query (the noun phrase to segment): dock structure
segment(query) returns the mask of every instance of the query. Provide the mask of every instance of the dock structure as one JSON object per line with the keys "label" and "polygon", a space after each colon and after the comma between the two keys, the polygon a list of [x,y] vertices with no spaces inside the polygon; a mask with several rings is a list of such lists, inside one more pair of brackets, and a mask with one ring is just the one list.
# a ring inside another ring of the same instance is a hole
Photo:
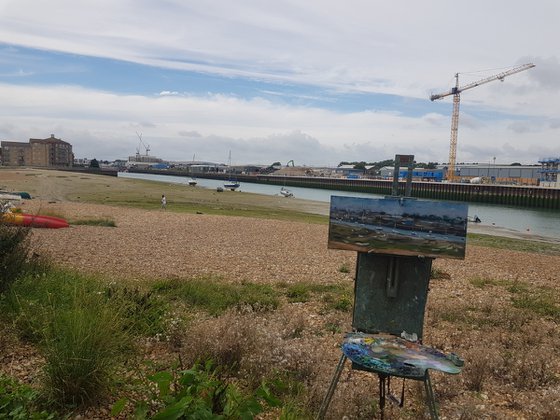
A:
{"label": "dock structure", "polygon": [[560,157],[549,157],[540,159],[539,162],[541,164],[540,175],[540,185],[547,187],[556,188],[560,188],[559,176],[560,170]]}

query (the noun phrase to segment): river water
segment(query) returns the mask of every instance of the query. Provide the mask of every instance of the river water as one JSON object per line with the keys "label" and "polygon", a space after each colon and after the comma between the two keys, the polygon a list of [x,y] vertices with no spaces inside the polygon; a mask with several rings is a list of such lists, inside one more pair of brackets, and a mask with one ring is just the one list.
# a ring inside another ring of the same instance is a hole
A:
{"label": "river water", "polygon": [[[482,221],[479,226],[500,229],[506,232],[537,235],[549,238],[560,239],[560,211],[544,209],[531,209],[479,203],[469,203],[468,215],[471,217],[478,216]],[[296,198],[321,202],[329,203],[331,195],[373,198],[382,198],[383,195],[334,190],[294,187],[288,187]],[[140,179],[171,183],[188,184],[189,177],[119,172],[119,177]],[[249,183],[242,183],[238,191],[268,195],[279,195],[280,187],[276,185]],[[215,189],[223,185],[223,181],[203,178],[197,178],[197,188]]]}

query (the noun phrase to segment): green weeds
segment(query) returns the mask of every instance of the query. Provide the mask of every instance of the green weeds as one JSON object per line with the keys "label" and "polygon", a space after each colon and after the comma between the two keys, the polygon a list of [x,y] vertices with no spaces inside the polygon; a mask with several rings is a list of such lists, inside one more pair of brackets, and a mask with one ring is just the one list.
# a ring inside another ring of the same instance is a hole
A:
{"label": "green weeds", "polygon": [[547,317],[557,321],[560,320],[560,312],[559,295],[557,291],[551,288],[530,286],[530,284],[517,281],[509,281],[496,279],[474,278],[469,281],[474,286],[482,289],[488,287],[503,287],[508,292],[512,294],[511,302],[513,307],[519,309],[541,316]]}
{"label": "green weeds", "polygon": [[560,321],[560,300],[556,290],[549,288],[541,288],[539,289],[534,289],[521,291],[512,298],[513,307],[529,311],[537,315],[542,316],[555,320],[556,322]]}
{"label": "green weeds", "polygon": [[467,239],[469,245],[483,246],[488,247],[504,249],[516,251],[530,252],[548,255],[560,255],[560,244],[556,244],[547,242],[524,240],[481,234],[470,234],[469,232]]}
{"label": "green weeds", "polygon": [[[134,418],[147,418],[148,411],[153,411],[150,406],[158,407],[156,414],[149,418],[156,420],[185,418],[198,419],[217,419],[221,418],[236,419],[252,419],[257,415],[263,412],[266,406],[275,407],[280,406],[280,401],[271,392],[268,386],[263,383],[252,393],[248,395],[243,394],[238,387],[220,378],[218,371],[213,368],[212,363],[208,362],[204,365],[196,364],[190,369],[179,372],[162,371],[148,377],[156,391],[149,401],[142,401],[131,402],[134,406]],[[130,401],[124,400],[119,400],[112,410],[112,416],[118,416]]]}
{"label": "green weeds", "polygon": [[339,267],[339,272],[342,273],[350,273],[350,267],[345,263]]}
{"label": "green weeds", "polygon": [[55,419],[60,417],[45,410],[42,410],[40,406],[40,395],[38,391],[27,385],[21,384],[9,377],[0,374],[0,418],[4,419],[23,420],[31,419],[38,420],[48,420]]}
{"label": "green weeds", "polygon": [[156,283],[153,289],[169,297],[177,298],[193,308],[203,310],[214,316],[222,314],[228,309],[233,308],[249,307],[253,310],[258,311],[276,309],[279,305],[278,293],[271,286],[252,283],[231,284],[225,283],[218,278],[207,277],[181,280],[172,280]]}
{"label": "green weeds", "polygon": [[71,221],[70,223],[74,225],[100,226],[107,227],[116,227],[116,225],[115,221],[109,218],[91,218],[89,219],[80,219]]}

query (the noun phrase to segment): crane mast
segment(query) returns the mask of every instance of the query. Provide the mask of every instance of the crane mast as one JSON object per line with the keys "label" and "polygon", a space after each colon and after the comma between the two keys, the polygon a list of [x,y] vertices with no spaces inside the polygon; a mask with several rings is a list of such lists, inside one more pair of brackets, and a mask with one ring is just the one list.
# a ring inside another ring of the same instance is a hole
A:
{"label": "crane mast", "polygon": [[459,121],[460,93],[464,91],[481,85],[496,80],[503,81],[505,77],[535,67],[533,63],[528,63],[480,80],[460,87],[459,84],[459,73],[455,73],[455,86],[447,92],[430,95],[430,101],[438,100],[453,95],[453,108],[451,126],[451,131],[449,157],[448,168],[446,176],[446,179],[452,182],[455,180],[456,152],[457,148],[458,129]]}

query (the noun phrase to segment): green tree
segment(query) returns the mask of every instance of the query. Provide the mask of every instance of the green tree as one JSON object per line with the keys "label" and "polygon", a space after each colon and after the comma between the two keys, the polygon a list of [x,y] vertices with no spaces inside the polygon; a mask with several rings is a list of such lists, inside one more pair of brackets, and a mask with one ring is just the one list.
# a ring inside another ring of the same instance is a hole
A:
{"label": "green tree", "polygon": [[99,168],[100,166],[98,161],[95,158],[91,160],[89,166],[91,168]]}

